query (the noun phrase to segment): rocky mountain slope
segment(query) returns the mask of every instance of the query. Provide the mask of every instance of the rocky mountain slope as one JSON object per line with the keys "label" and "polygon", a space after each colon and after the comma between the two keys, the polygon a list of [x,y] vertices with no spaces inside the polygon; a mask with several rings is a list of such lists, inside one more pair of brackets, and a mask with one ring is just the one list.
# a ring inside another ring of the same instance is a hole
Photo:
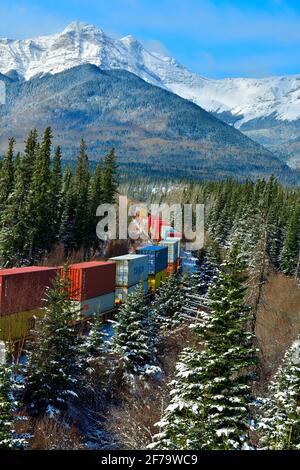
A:
{"label": "rocky mountain slope", "polygon": [[0,73],[11,74],[27,79],[47,73],[56,74],[73,67],[87,63],[95,64],[103,69],[122,69],[134,73],[148,82],[169,90],[199,105],[269,148],[293,166],[300,166],[300,149],[298,145],[289,146],[290,142],[300,138],[300,75],[257,79],[233,79],[217,80],[207,79],[189,71],[172,58],[148,51],[130,35],[121,39],[110,38],[101,30],[93,26],[78,22],[73,22],[62,32],[54,35],[25,40],[0,39]]}
{"label": "rocky mountain slope", "polygon": [[131,73],[120,70],[103,70],[93,65],[85,64],[54,75],[49,74],[26,81],[21,81],[14,78],[7,79],[7,104],[0,107],[0,125],[1,129],[0,150],[5,151],[8,136],[15,136],[20,147],[29,129],[36,127],[41,131],[48,125],[52,125],[56,141],[63,146],[64,157],[75,159],[79,140],[83,135],[86,140],[90,154],[93,159],[98,159],[112,146],[116,147],[121,167],[136,173],[213,179],[233,176],[243,179],[250,177],[268,176],[274,173],[286,181],[292,181],[294,176],[291,170],[271,153],[230,126],[219,120],[195,104],[161,88],[153,86]]}

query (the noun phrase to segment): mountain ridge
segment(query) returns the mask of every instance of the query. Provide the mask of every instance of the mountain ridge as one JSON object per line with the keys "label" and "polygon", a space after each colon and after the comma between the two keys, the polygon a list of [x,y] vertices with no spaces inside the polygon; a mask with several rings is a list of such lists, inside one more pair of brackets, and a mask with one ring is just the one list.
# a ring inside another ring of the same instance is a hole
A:
{"label": "mountain ridge", "polygon": [[85,64],[54,75],[49,74],[26,81],[15,80],[7,84],[7,101],[5,106],[0,107],[0,122],[1,130],[0,147],[3,152],[6,147],[8,137],[15,136],[20,149],[28,131],[35,126],[41,131],[50,124],[53,128],[56,142],[63,147],[64,157],[74,159],[77,153],[77,146],[81,136],[86,139],[92,159],[97,159],[106,153],[112,145],[116,148],[120,166],[139,173],[153,173],[192,178],[213,179],[225,178],[231,176],[242,179],[269,176],[274,173],[283,180],[290,181],[294,179],[294,173],[270,152],[190,101],[186,100],[167,90],[152,85],[132,73],[122,70],[103,70],[91,64]]}
{"label": "mountain ridge", "polygon": [[300,167],[300,148],[293,146],[289,149],[286,143],[297,140],[300,136],[300,75],[270,77],[258,79],[252,78],[232,78],[217,80],[203,77],[190,71],[171,57],[147,50],[140,42],[130,35],[119,39],[113,39],[102,30],[92,25],[80,22],[72,22],[61,33],[24,40],[0,39],[0,72],[4,74],[15,74],[26,80],[49,73],[55,74],[88,62],[104,69],[123,69],[135,74],[149,83],[168,90],[195,103],[241,131],[261,144],[266,146],[294,167]]}

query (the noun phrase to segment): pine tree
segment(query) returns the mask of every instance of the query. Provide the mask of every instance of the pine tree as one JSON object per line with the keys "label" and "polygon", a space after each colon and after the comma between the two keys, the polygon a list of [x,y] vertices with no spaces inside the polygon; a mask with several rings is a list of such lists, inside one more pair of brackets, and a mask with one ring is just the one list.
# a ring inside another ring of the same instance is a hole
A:
{"label": "pine tree", "polygon": [[95,248],[98,244],[98,239],[96,233],[96,227],[98,222],[98,218],[96,216],[96,212],[98,207],[103,201],[103,166],[101,161],[96,167],[95,171],[92,177],[90,182],[89,195],[89,212],[90,216],[89,233],[90,240],[89,244],[90,244]]}
{"label": "pine tree", "polygon": [[244,303],[245,291],[235,248],[233,248],[228,260],[223,266],[219,277],[209,291],[209,301],[210,311],[200,319],[200,323],[194,328],[201,349],[196,347],[184,349],[177,367],[178,373],[172,385],[171,402],[164,413],[160,426],[161,430],[154,440],[151,448],[208,450],[213,449],[241,449],[247,442],[249,425],[250,381],[255,358],[252,342],[252,335],[248,330],[249,312]]}
{"label": "pine tree", "polygon": [[288,275],[294,275],[296,270],[300,249],[300,210],[296,207],[292,212],[288,222],[284,239],[283,247],[281,252],[280,261],[281,271]]}
{"label": "pine tree", "polygon": [[50,183],[50,162],[51,148],[52,132],[49,126],[44,133],[43,139],[39,148],[35,159],[31,185],[28,197],[26,209],[26,217],[28,221],[27,238],[28,255],[30,259],[38,255],[44,250],[49,249],[51,244],[49,226],[49,217],[51,212]]}
{"label": "pine tree", "polygon": [[69,286],[65,275],[65,279],[57,279],[53,287],[48,289],[46,298],[45,315],[39,322],[33,347],[29,355],[26,381],[27,383],[24,398],[30,412],[34,415],[39,415],[46,412],[50,414],[66,409],[69,402],[76,398],[80,385],[81,370],[80,343],[75,323],[78,314],[69,298]]}
{"label": "pine tree", "polygon": [[124,305],[121,306],[116,319],[115,328],[115,335],[112,340],[112,350],[117,354],[120,359],[119,364],[123,370],[125,376],[132,375],[143,375],[148,373],[152,370],[150,365],[153,361],[152,340],[148,308],[145,302],[142,284],[137,287],[133,293],[129,294]]}
{"label": "pine tree", "polygon": [[74,189],[75,205],[74,224],[73,245],[77,249],[86,244],[88,233],[89,224],[88,201],[89,179],[89,166],[88,157],[86,151],[86,145],[83,139],[81,141],[79,153],[77,160],[76,170],[74,178]]}
{"label": "pine tree", "polygon": [[65,249],[66,255],[69,249],[71,248],[74,230],[75,212],[74,178],[72,173],[69,169],[65,169],[63,177],[62,186],[61,215],[61,221],[59,233],[59,239],[63,244]]}
{"label": "pine tree", "polygon": [[182,313],[182,309],[186,303],[185,288],[181,277],[173,275],[168,277],[156,294],[153,306],[153,320],[157,327],[162,329],[171,328],[179,325],[182,321],[181,317]]}
{"label": "pine tree", "polygon": [[14,181],[14,153],[15,139],[10,138],[8,144],[8,150],[3,159],[1,168],[0,177],[0,214],[5,206],[8,198],[10,194],[13,189]]}
{"label": "pine tree", "polygon": [[1,215],[0,244],[0,260],[1,266],[10,267],[17,266],[25,262],[25,242],[26,224],[25,215],[26,187],[23,163],[19,158],[15,164],[15,185],[13,191],[8,198],[6,206]]}
{"label": "pine tree", "polygon": [[93,323],[89,332],[82,346],[83,354],[83,359],[86,366],[86,372],[90,375],[98,366],[104,365],[105,361],[105,355],[108,349],[108,343],[107,336],[103,330],[103,320],[101,314],[96,314]]}
{"label": "pine tree", "polygon": [[24,154],[23,161],[25,176],[25,186],[28,190],[30,185],[34,168],[35,160],[38,149],[38,141],[37,143],[38,134],[36,129],[30,130],[30,132],[25,143],[25,149]]}
{"label": "pine tree", "polygon": [[51,214],[51,219],[52,243],[58,241],[59,237],[59,231],[61,220],[61,209],[62,187],[62,177],[61,160],[62,156],[60,147],[58,146],[55,151],[51,172],[50,179],[51,177],[50,186],[50,196],[51,200],[50,204]]}
{"label": "pine tree", "polygon": [[277,450],[300,450],[300,341],[298,338],[286,353],[282,364],[279,368],[273,380],[270,384],[267,397],[263,400],[258,423],[258,430],[260,437],[260,447],[264,449]]}
{"label": "pine tree", "polygon": [[13,371],[12,358],[10,353],[6,352],[3,362],[0,365],[0,450],[19,449],[26,446],[26,439],[17,433],[16,429],[17,421],[16,412],[18,408],[18,403],[16,400],[15,393],[16,385]]}
{"label": "pine tree", "polygon": [[102,180],[103,190],[102,189],[103,195],[103,203],[111,204],[115,203],[118,187],[117,172],[117,166],[116,159],[115,150],[116,149],[112,148],[109,153],[104,160],[103,165],[103,176]]}

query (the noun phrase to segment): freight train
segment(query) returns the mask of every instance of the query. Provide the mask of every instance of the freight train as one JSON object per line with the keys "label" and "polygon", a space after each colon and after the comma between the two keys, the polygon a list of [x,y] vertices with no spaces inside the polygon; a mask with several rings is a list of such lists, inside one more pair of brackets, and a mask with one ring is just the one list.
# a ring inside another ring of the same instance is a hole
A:
{"label": "freight train", "polygon": [[[115,309],[117,305],[124,302],[129,294],[141,283],[143,283],[145,295],[156,291],[165,280],[167,276],[176,273],[180,268],[180,240],[176,238],[168,238],[155,245],[140,246],[135,253],[111,258],[107,261],[93,261],[74,264],[68,266],[69,294],[74,306],[74,311],[78,311],[80,319],[89,319],[96,313],[101,313],[105,317],[110,315]],[[6,269],[0,270],[0,340],[12,342],[21,342],[28,338],[35,325],[36,320],[42,317],[47,288],[52,286],[55,278],[59,276],[65,276],[67,272],[61,267],[32,267]]]}

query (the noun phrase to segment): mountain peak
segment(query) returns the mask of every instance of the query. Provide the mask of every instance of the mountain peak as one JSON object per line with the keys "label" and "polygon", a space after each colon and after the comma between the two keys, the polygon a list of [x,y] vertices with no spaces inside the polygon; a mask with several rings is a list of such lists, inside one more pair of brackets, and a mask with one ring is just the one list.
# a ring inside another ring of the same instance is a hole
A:
{"label": "mountain peak", "polygon": [[64,30],[63,29],[63,33],[71,32],[75,31],[78,32],[87,31],[91,31],[99,33],[104,33],[103,30],[95,26],[84,22],[78,21],[77,20],[68,24]]}

